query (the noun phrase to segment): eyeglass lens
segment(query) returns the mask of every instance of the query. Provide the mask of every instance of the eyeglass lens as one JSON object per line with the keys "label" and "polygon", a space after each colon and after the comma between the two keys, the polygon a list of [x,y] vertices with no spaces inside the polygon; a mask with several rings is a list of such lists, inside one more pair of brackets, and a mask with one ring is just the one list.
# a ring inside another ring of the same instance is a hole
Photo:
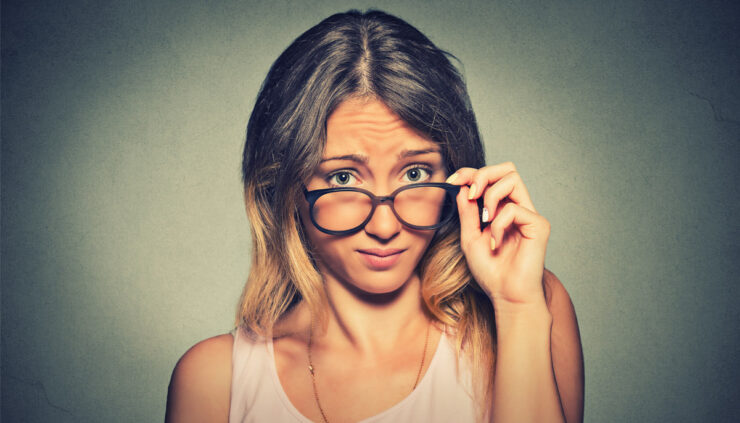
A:
{"label": "eyeglass lens", "polygon": [[[360,192],[348,191],[339,191],[325,194],[319,197],[314,204],[313,211],[313,217],[318,226],[331,231],[344,231],[359,227],[366,220],[372,211],[372,197]],[[404,223],[414,226],[433,226],[446,217],[442,215],[443,211],[451,207],[444,208],[450,200],[448,193],[444,188],[436,187],[415,187],[398,192],[394,200],[393,206],[397,215]]]}

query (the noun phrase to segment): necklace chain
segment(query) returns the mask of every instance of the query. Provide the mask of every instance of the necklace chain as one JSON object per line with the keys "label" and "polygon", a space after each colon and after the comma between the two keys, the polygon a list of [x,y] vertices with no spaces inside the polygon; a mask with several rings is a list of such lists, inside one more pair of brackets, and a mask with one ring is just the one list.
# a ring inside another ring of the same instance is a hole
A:
{"label": "necklace chain", "polygon": [[[312,356],[311,352],[313,328],[313,320],[312,318],[309,334],[307,349],[308,360],[309,364],[308,369],[311,376],[314,396],[316,401],[316,403],[322,417],[324,423],[329,423],[321,404],[316,384],[315,371],[312,361]],[[424,347],[419,368],[417,374],[412,390],[415,390],[418,385],[420,379],[424,364],[428,346],[429,334],[431,325],[427,325]]]}

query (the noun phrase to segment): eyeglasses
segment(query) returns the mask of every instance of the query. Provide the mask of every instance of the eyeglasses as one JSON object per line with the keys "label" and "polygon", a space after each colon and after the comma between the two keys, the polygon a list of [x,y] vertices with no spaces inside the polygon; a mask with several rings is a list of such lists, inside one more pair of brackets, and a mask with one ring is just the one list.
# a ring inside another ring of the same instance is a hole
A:
{"label": "eyeglasses", "polygon": [[331,235],[348,235],[360,230],[370,221],[377,206],[387,202],[400,222],[410,228],[420,230],[433,230],[441,227],[451,220],[457,209],[455,199],[461,186],[442,183],[427,182],[407,185],[397,189],[387,196],[377,196],[365,189],[350,187],[331,188],[308,191],[304,188],[304,194],[309,206],[311,222],[321,231]]}

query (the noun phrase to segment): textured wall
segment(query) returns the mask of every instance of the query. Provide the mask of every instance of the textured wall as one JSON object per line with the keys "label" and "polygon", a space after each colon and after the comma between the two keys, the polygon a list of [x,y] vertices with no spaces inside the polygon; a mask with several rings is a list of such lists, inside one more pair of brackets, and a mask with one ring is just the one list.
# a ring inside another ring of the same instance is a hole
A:
{"label": "textured wall", "polygon": [[740,16],[734,2],[604,2],[466,2],[454,7],[441,2],[304,2],[66,1],[3,1],[2,13],[2,419],[7,421],[103,422],[162,421],[168,381],[176,360],[194,342],[230,329],[239,292],[248,271],[249,237],[240,194],[239,157],[248,113],[271,61],[301,32],[331,13],[352,7],[379,7],[405,18],[461,59],[487,148],[489,163],[511,160],[517,164],[540,212],[553,223],[547,264],[566,284],[578,312],[586,361],[586,420],[595,422],[656,421],[690,422],[739,420],[739,312],[738,174],[740,130]]}

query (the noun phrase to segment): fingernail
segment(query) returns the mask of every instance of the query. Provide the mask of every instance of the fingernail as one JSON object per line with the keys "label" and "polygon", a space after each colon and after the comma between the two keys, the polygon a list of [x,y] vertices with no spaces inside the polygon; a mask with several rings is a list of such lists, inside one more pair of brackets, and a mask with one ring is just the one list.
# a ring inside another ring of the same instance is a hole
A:
{"label": "fingernail", "polygon": [[495,250],[496,248],[496,242],[495,238],[491,237],[491,242],[490,240],[491,246],[491,250]]}
{"label": "fingernail", "polygon": [[448,177],[446,181],[446,183],[451,184],[458,178],[458,174],[456,173],[454,173]]}
{"label": "fingernail", "polygon": [[482,214],[481,218],[483,223],[484,223],[488,222],[489,216],[489,212],[486,206],[482,210]]}
{"label": "fingernail", "polygon": [[473,200],[475,197],[476,192],[477,188],[475,184],[473,184],[470,186],[468,198],[469,200]]}

